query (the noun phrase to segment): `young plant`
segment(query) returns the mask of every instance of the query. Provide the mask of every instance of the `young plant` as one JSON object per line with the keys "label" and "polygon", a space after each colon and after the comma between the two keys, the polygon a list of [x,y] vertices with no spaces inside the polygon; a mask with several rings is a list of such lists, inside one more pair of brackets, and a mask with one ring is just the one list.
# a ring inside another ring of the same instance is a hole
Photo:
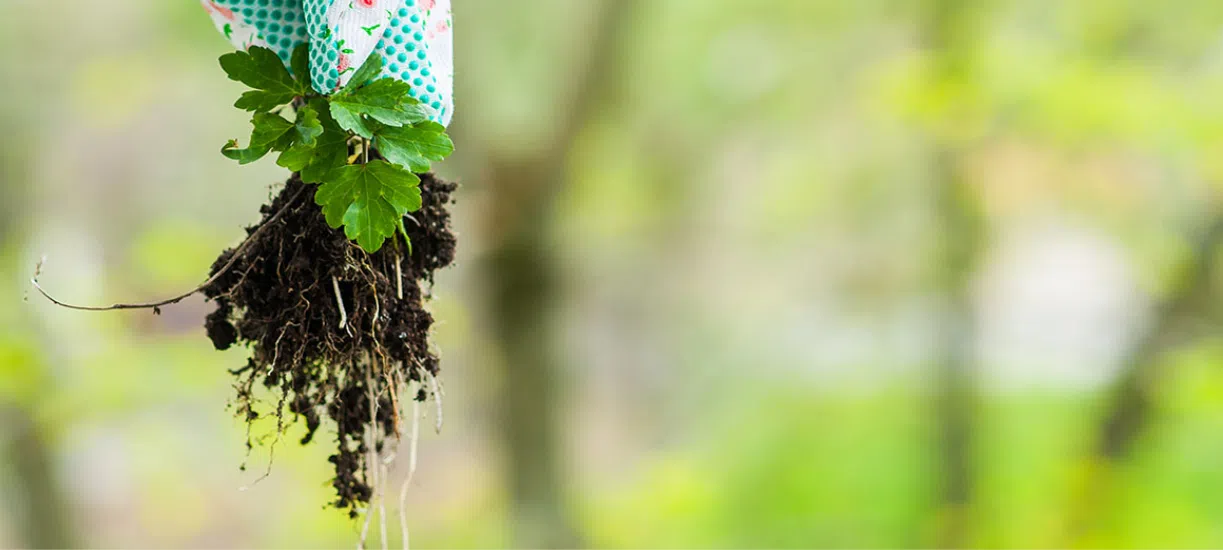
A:
{"label": "young plant", "polygon": [[[292,75],[273,51],[258,47],[221,56],[220,64],[230,78],[250,87],[234,105],[252,113],[252,134],[245,148],[230,140],[221,153],[245,165],[277,152],[277,163],[294,173],[241,243],[220,253],[204,283],[181,295],[149,303],[122,303],[104,307],[76,305],[52,298],[37,282],[41,261],[31,282],[42,295],[60,307],[90,311],[162,308],[200,292],[216,305],[205,321],[206,334],[219,351],[243,344],[252,352],[244,366],[230,371],[236,380],[235,412],[247,423],[247,450],[253,448],[251,428],[260,417],[276,418],[273,447],[298,420],[306,425],[302,445],[309,444],[326,419],[334,426],[334,505],[355,518],[365,512],[362,544],[375,508],[384,521],[388,464],[394,459],[389,440],[402,437],[406,403],[411,402],[411,449],[414,454],[420,403],[431,397],[437,405],[436,427],[441,428],[440,362],[428,339],[433,322],[421,285],[432,284],[434,271],[454,263],[456,243],[448,207],[458,186],[429,174],[430,163],[444,159],[455,148],[442,126],[429,120],[429,112],[411,96],[408,84],[394,79],[374,79],[382,73],[382,56],[371,55],[346,85],[330,94],[317,94],[310,83],[307,48],[304,44],[291,57]],[[256,393],[258,386],[272,393],[271,409],[266,411]],[[382,245],[400,233],[408,248]],[[407,526],[402,514],[407,481],[400,492],[401,524]],[[409,458],[409,480],[416,460]]]}
{"label": "young plant", "polygon": [[[422,207],[418,173],[430,171],[431,162],[443,160],[455,149],[443,126],[430,120],[428,111],[411,95],[408,83],[388,78],[374,80],[382,73],[383,59],[372,54],[345,86],[328,95],[318,94],[311,86],[307,44],[300,45],[292,55],[292,75],[273,51],[258,46],[221,56],[220,64],[230,78],[251,87],[235,102],[237,108],[253,112],[251,137],[246,148],[240,148],[237,140],[230,140],[221,150],[225,156],[247,165],[273,152],[279,153],[277,164],[299,174],[303,182],[320,185],[314,197],[331,228],[343,227],[345,235],[368,253],[374,253],[397,232],[408,242],[403,220],[406,215]],[[369,159],[371,148],[375,148],[384,159]]]}
{"label": "young plant", "polygon": [[[372,54],[346,85],[328,94],[317,93],[310,82],[307,47],[303,44],[291,55],[292,74],[273,51],[258,47],[221,56],[220,64],[231,79],[250,86],[234,105],[253,113],[251,138],[244,148],[234,140],[222,146],[222,154],[245,165],[277,152],[277,164],[294,172],[280,194],[265,207],[263,221],[249,229],[246,242],[220,255],[202,292],[217,306],[204,325],[217,350],[247,344],[252,354],[246,366],[232,371],[237,379],[234,409],[249,425],[261,416],[275,416],[277,441],[293,421],[303,420],[307,428],[301,444],[310,443],[325,418],[331,420],[335,430],[333,504],[356,518],[364,507],[363,541],[375,508],[384,523],[389,439],[402,436],[403,410],[410,400],[414,412],[429,395],[436,401],[440,428],[439,360],[428,342],[432,321],[421,284],[431,284],[434,271],[453,263],[456,243],[447,207],[457,186],[429,174],[431,163],[445,158],[455,149],[443,126],[430,120],[430,112],[411,95],[410,85],[395,79],[381,79],[383,59]],[[273,391],[275,407],[261,412],[254,390],[258,385]],[[416,434],[419,415],[413,412],[411,433]],[[397,245],[396,233],[403,237],[407,249]]]}

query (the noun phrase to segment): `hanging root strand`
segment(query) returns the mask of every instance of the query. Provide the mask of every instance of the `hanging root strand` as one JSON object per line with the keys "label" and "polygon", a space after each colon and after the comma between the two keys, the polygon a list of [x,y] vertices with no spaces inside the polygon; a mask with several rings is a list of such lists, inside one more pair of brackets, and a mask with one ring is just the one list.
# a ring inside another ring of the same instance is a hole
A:
{"label": "hanging root strand", "polygon": [[30,281],[33,287],[45,298],[57,306],[73,310],[98,312],[103,311],[142,309],[151,309],[160,314],[160,307],[179,303],[187,298],[210,288],[233,268],[244,255],[251,244],[258,241],[269,227],[275,227],[280,218],[293,205],[305,189],[298,190],[283,206],[279,211],[252,233],[234,250],[227,263],[215,272],[205,281],[193,289],[174,297],[153,302],[141,303],[118,303],[108,306],[86,306],[67,303],[53,297],[38,282],[46,257],[42,257],[35,267],[35,271]]}
{"label": "hanging root strand", "polygon": [[430,383],[436,407],[435,432],[440,435],[442,430],[444,419],[443,393],[440,387],[436,375],[426,370],[424,371]]}
{"label": "hanging root strand", "polygon": [[339,310],[339,321],[338,328],[345,329],[347,325],[348,318],[346,309],[343,300],[337,278],[333,275],[331,278],[332,286],[338,310]]}
{"label": "hanging root strand", "polygon": [[399,496],[399,519],[404,550],[410,550],[410,536],[407,518],[407,499],[409,488],[417,467],[417,453],[419,437],[420,419],[420,401],[413,399],[412,422],[409,440],[409,451],[408,470],[400,489]]}

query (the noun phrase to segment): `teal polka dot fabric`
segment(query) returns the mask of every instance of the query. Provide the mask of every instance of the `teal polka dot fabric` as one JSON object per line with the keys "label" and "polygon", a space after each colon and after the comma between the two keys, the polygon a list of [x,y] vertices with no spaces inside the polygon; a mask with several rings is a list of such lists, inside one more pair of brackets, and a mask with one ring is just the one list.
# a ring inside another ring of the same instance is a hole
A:
{"label": "teal polka dot fabric", "polygon": [[287,0],[211,0],[203,3],[217,21],[219,30],[237,46],[244,49],[254,45],[264,46],[276,52],[287,64],[296,45],[306,41],[308,33],[300,3]]}
{"label": "teal polka dot fabric", "polygon": [[376,50],[386,61],[384,74],[408,82],[412,88],[412,95],[445,118],[447,111],[444,95],[449,95],[449,90],[444,92],[438,74],[445,74],[442,68],[435,65],[430,54],[432,41],[439,32],[449,32],[449,16],[444,21],[432,22],[427,15],[412,9],[418,0],[405,0],[402,6],[393,12]]}
{"label": "teal polka dot fabric", "polygon": [[328,94],[346,83],[356,69],[371,55],[381,55],[384,60],[383,77],[399,79],[411,84],[411,95],[431,110],[434,120],[447,125],[453,113],[452,23],[448,0],[200,0],[219,30],[238,48],[261,46],[273,49],[288,65],[293,51],[301,42],[309,43],[311,75],[315,90]]}

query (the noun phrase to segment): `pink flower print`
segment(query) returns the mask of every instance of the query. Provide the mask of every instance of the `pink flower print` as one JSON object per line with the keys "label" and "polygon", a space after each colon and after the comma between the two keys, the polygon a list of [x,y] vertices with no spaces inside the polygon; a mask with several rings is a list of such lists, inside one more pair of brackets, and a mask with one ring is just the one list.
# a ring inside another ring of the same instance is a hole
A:
{"label": "pink flower print", "polygon": [[235,13],[229,9],[219,5],[214,1],[208,1],[204,6],[215,12],[228,21],[234,21],[236,17]]}
{"label": "pink flower print", "polygon": [[369,8],[375,8],[377,4],[377,0],[355,0],[354,5],[358,7]]}
{"label": "pink flower print", "polygon": [[346,54],[340,54],[338,58],[337,70],[338,74],[343,74],[351,68],[351,64],[349,56]]}
{"label": "pink flower print", "polygon": [[421,0],[418,2],[421,9],[428,11],[433,9],[436,4],[436,0]]}
{"label": "pink flower print", "polygon": [[428,40],[432,41],[437,37],[444,34],[450,30],[450,25],[448,21],[444,20],[440,20],[431,28],[427,31],[426,36]]}

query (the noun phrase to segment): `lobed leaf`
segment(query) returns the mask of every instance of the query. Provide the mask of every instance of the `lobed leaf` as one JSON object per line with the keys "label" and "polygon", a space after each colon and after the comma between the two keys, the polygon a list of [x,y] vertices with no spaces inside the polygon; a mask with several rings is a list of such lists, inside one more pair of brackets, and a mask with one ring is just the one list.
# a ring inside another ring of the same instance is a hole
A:
{"label": "lobed leaf", "polygon": [[317,111],[309,105],[305,105],[298,109],[294,128],[297,132],[298,142],[308,145],[314,145],[316,139],[324,133],[324,128],[322,124]]}
{"label": "lobed leaf", "polygon": [[330,104],[330,113],[337,122],[340,127],[357,135],[368,139],[372,138],[374,130],[367,123],[360,112],[354,110],[347,106],[339,104],[333,100]]}
{"label": "lobed leaf", "polygon": [[236,160],[241,164],[247,164],[258,160],[274,149],[281,150],[291,145],[290,133],[295,128],[294,124],[286,120],[278,114],[270,113],[255,113],[251,121],[253,128],[249,146],[244,149],[240,149],[236,140],[230,140],[222,149],[222,154],[229,158]]}
{"label": "lobed leaf", "polygon": [[327,114],[326,110],[319,110],[325,107],[325,100],[316,99],[303,109],[310,109],[318,118],[322,131],[312,143],[301,141],[296,142],[279,156],[277,164],[292,171],[298,172],[305,183],[320,183],[333,170],[347,164],[349,134],[344,130]]}
{"label": "lobed leaf", "polygon": [[300,90],[304,93],[309,93],[312,89],[312,80],[309,62],[309,42],[303,42],[295,48],[291,58],[291,65],[293,76],[295,76]]}
{"label": "lobed leaf", "polygon": [[246,51],[234,52],[220,56],[220,64],[230,79],[245,84],[254,90],[243,94],[234,106],[240,109],[259,112],[265,112],[290,102],[296,97],[307,94],[308,87],[304,87],[290,75],[283,62],[272,50],[257,46],[253,46]]}
{"label": "lobed leaf", "polygon": [[375,54],[369,56],[366,60],[357,70],[348,82],[338,93],[344,93],[351,92],[364,85],[381,74],[384,62],[381,55]]}
{"label": "lobed leaf", "polygon": [[253,90],[243,93],[233,106],[239,109],[255,112],[269,112],[283,105],[290,103],[296,95],[292,93],[273,92],[258,90]]}
{"label": "lobed leaf", "polygon": [[387,160],[406,167],[413,172],[422,173],[430,170],[432,161],[442,161],[454,151],[453,142],[445,132],[445,128],[437,123],[428,120],[411,126],[395,127],[380,127],[374,137],[374,144]]}
{"label": "lobed leaf", "polygon": [[345,89],[333,95],[330,99],[330,108],[333,116],[343,128],[368,139],[373,137],[374,128],[362,118],[366,116],[380,123],[392,126],[401,126],[428,120],[428,114],[416,99],[410,96],[410,85],[394,79],[381,79],[355,89]]}
{"label": "lobed leaf", "polygon": [[343,227],[347,237],[355,241],[368,253],[376,252],[387,238],[392,237],[401,225],[403,216],[422,207],[418,176],[407,170],[383,160],[375,160],[366,164],[350,165],[334,170],[316,192],[315,201],[322,207],[326,221],[333,228]]}

